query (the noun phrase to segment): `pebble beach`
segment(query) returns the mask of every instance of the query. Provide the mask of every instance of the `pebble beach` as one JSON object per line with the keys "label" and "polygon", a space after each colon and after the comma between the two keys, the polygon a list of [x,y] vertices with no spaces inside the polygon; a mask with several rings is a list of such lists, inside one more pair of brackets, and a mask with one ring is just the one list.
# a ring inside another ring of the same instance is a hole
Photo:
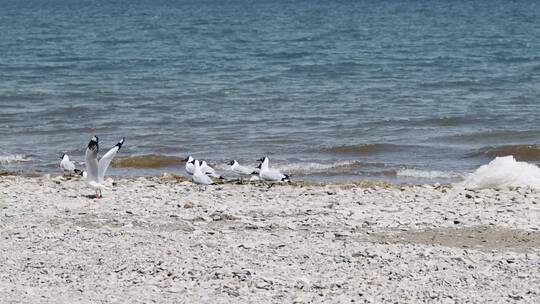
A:
{"label": "pebble beach", "polygon": [[0,177],[0,290],[3,303],[345,303],[474,303],[483,302],[506,303],[537,303],[540,298],[540,190],[525,188],[472,190],[450,185],[396,185],[372,182],[329,184],[294,183],[269,187],[260,184],[242,185],[230,183],[200,188],[181,177],[169,174],[158,177],[117,178],[102,199],[96,199],[80,178],[53,175],[19,176],[6,174]]}

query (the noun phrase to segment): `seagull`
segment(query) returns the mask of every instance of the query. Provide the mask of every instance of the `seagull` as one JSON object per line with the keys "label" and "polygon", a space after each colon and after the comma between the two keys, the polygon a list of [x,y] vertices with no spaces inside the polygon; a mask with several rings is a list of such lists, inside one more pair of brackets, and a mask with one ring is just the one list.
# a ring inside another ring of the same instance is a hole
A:
{"label": "seagull", "polygon": [[210,185],[215,184],[211,178],[201,170],[201,165],[202,163],[195,159],[194,164],[194,172],[192,177],[192,181],[197,184],[204,185]]}
{"label": "seagull", "polygon": [[242,175],[250,175],[254,173],[257,173],[258,175],[259,170],[258,168],[243,166],[242,166],[235,160],[233,160],[229,162],[228,165],[231,166],[231,170],[235,173]]}
{"label": "seagull", "polygon": [[206,163],[206,161],[202,161],[201,166],[201,171],[210,176],[211,177],[221,179],[222,177],[218,174],[217,174],[215,170]]}
{"label": "seagull", "polygon": [[290,181],[289,176],[289,175],[281,173],[278,169],[273,168],[269,168],[269,161],[268,157],[264,157],[260,159],[259,160],[257,160],[262,162],[259,166],[259,176],[262,180],[266,181],[275,182]]}
{"label": "seagull", "polygon": [[260,169],[252,167],[242,166],[235,160],[231,160],[228,164],[233,172],[241,176],[239,180],[241,184],[243,181],[242,177],[246,176],[250,176],[249,182],[260,179],[258,177],[259,170]]}
{"label": "seagull", "polygon": [[185,160],[186,161],[185,168],[186,172],[191,175],[193,175],[194,171],[194,161],[195,161],[192,156],[188,156]]}
{"label": "seagull", "polygon": [[74,162],[70,160],[68,155],[67,154],[63,154],[62,158],[61,156],[60,168],[63,169],[65,175],[66,171],[67,172],[71,175],[72,173],[76,173],[80,174],[80,170],[76,169]]}
{"label": "seagull", "polygon": [[86,150],[85,158],[86,160],[86,173],[85,180],[86,184],[92,188],[96,190],[96,198],[102,198],[101,189],[108,189],[104,184],[104,176],[112,160],[123,144],[125,139],[123,138],[112,148],[98,161],[97,157],[99,148],[97,136],[93,136],[90,141]]}

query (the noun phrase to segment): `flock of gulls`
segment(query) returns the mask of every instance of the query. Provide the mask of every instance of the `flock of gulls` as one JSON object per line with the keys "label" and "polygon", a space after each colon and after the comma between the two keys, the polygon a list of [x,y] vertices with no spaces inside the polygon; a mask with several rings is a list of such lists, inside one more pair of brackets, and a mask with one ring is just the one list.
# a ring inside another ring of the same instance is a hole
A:
{"label": "flock of gulls", "polygon": [[[70,160],[68,155],[64,154],[61,158],[60,166],[65,173],[73,173],[81,175],[89,187],[95,190],[95,198],[102,198],[102,190],[108,189],[105,178],[105,174],[110,164],[124,143],[125,139],[123,138],[113,147],[106,153],[102,157],[98,159],[99,145],[99,140],[97,136],[93,136],[90,141],[86,149],[85,156],[85,161],[86,171],[77,170],[74,162]],[[258,160],[261,163],[256,167],[242,166],[235,160],[229,161],[230,170],[239,176],[241,181],[245,178],[249,177],[249,181],[258,180],[271,183],[280,182],[286,182],[290,181],[289,176],[270,166],[268,157],[264,157]],[[185,170],[192,178],[192,182],[196,184],[206,186],[215,184],[214,179],[223,179],[206,161],[194,159],[191,155],[186,158]]]}

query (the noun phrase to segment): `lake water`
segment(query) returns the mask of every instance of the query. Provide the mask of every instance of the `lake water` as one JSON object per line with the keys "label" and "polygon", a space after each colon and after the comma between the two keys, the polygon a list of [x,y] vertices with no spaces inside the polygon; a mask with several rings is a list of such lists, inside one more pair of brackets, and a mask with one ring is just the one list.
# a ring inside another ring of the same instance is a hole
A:
{"label": "lake water", "polygon": [[25,171],[58,172],[59,155],[66,152],[81,163],[84,149],[92,135],[99,135],[102,152],[123,136],[127,142],[118,157],[141,156],[128,167],[114,168],[111,174],[138,175],[184,172],[180,159],[190,154],[226,169],[224,162],[233,158],[248,164],[265,155],[275,164],[299,179],[345,180],[370,179],[411,182],[459,180],[461,176],[498,155],[515,155],[517,159],[537,163],[540,159],[540,1],[530,1],[130,1],[0,1],[0,169]]}

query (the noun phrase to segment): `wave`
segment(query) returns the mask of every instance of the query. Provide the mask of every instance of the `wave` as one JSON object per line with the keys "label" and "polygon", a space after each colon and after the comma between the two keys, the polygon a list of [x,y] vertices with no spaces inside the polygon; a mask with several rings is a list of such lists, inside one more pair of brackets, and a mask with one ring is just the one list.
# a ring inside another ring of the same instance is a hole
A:
{"label": "wave", "polygon": [[441,88],[449,89],[450,88],[458,88],[481,87],[486,87],[494,84],[494,80],[486,79],[455,79],[451,80],[441,80],[429,81],[421,82],[420,85],[424,88],[432,89]]}
{"label": "wave", "polygon": [[342,62],[328,63],[300,64],[292,64],[286,72],[291,73],[307,73],[311,75],[317,74],[334,75],[342,75],[351,73],[366,66],[369,66],[369,63],[365,64],[359,62],[353,61],[340,61]]}
{"label": "wave", "polygon": [[466,178],[460,185],[469,188],[477,189],[509,187],[523,187],[540,188],[540,168],[533,164],[518,161],[512,156],[507,156],[505,157],[497,157],[488,164],[480,167]]}
{"label": "wave", "polygon": [[256,57],[266,57],[280,59],[284,58],[288,59],[295,58],[300,58],[310,56],[314,54],[313,52],[301,51],[276,51],[274,52],[270,51],[268,52],[255,54]]}
{"label": "wave", "polygon": [[447,142],[474,143],[490,141],[494,142],[499,141],[517,140],[530,141],[540,138],[540,131],[536,130],[514,131],[509,130],[507,131],[495,131],[477,132],[471,133],[457,134],[437,137],[431,138],[437,140],[442,140]]}
{"label": "wave", "polygon": [[393,152],[400,152],[412,149],[414,146],[407,145],[385,144],[365,144],[361,145],[357,145],[341,146],[326,148],[322,150],[327,153],[338,154],[361,155],[376,154],[380,153]]}
{"label": "wave", "polygon": [[106,127],[94,128],[86,127],[64,128],[46,127],[44,128],[31,128],[21,129],[15,132],[20,134],[29,135],[54,135],[63,134],[61,135],[68,134],[82,134],[86,133],[87,134],[100,133],[113,130],[115,129],[112,127]]}
{"label": "wave", "polygon": [[463,179],[464,175],[460,173],[456,172],[451,172],[432,170],[428,170],[406,169],[401,169],[397,171],[397,176],[408,177],[420,178],[429,179]]}
{"label": "wave", "polygon": [[[355,169],[360,168],[378,168],[386,166],[381,163],[373,163],[353,161],[337,161],[335,162],[324,163],[318,162],[304,162],[288,163],[272,162],[271,166],[285,173],[297,176],[303,176],[315,174],[320,175],[339,175],[345,173],[349,173]],[[230,167],[228,165],[218,164],[214,166],[217,170],[224,171],[228,171]]]}
{"label": "wave", "polygon": [[421,120],[414,122],[415,124],[424,125],[448,126],[458,126],[478,123],[478,122],[482,120],[476,117],[460,116],[440,116],[438,117],[434,117]]}
{"label": "wave", "polygon": [[155,144],[147,144],[145,145],[140,145],[139,147],[144,150],[149,151],[153,151],[158,153],[169,154],[180,154],[184,153],[188,151],[188,149],[180,146],[167,146]]}
{"label": "wave", "polygon": [[1,165],[5,165],[13,163],[28,162],[32,160],[31,158],[25,155],[21,154],[12,154],[14,155],[10,155],[0,156],[0,163]]}
{"label": "wave", "polygon": [[122,157],[114,159],[112,163],[113,167],[122,168],[155,168],[170,167],[179,165],[184,162],[184,158],[174,156],[170,156],[158,155],[151,154],[149,155],[132,156],[126,157]]}
{"label": "wave", "polygon": [[363,166],[363,164],[359,162],[355,161],[341,161],[343,162],[324,163],[308,162],[304,163],[286,164],[276,164],[275,167],[286,173],[296,175],[306,175],[320,173],[342,173],[350,171],[355,168]]}
{"label": "wave", "polygon": [[470,156],[476,157],[480,156],[484,156],[492,158],[497,157],[508,156],[513,155],[516,159],[524,161],[536,161],[540,160],[540,145],[504,145],[506,146],[490,147],[484,147],[477,151],[470,154]]}

